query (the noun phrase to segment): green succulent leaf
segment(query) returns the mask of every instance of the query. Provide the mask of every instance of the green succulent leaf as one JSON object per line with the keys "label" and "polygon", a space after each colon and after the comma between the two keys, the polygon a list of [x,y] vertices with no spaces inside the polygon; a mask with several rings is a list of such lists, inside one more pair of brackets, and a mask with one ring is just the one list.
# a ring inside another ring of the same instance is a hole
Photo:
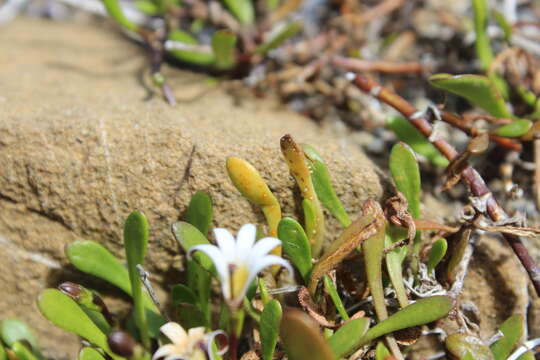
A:
{"label": "green succulent leaf", "polygon": [[279,301],[274,299],[267,303],[262,312],[260,319],[260,328],[261,344],[262,360],[272,360],[279,334],[280,323],[282,316],[282,309]]}
{"label": "green succulent leaf", "polygon": [[288,356],[289,360],[336,360],[331,348],[325,339],[316,322],[308,315],[301,310],[293,309],[289,309],[284,311],[280,327],[280,335],[286,352]]}
{"label": "green succulent leaf", "polygon": [[474,25],[476,36],[475,44],[477,55],[480,60],[483,69],[486,70],[490,65],[493,60],[493,52],[491,48],[489,37],[487,33],[488,17],[487,0],[473,0],[474,20]]}
{"label": "green succulent leaf", "polygon": [[158,6],[153,1],[145,0],[139,0],[134,2],[137,9],[147,15],[151,16],[155,16],[159,14],[160,10]]}
{"label": "green succulent leaf", "polygon": [[[169,50],[170,54],[182,61],[196,65],[201,66],[209,66],[215,63],[215,57],[213,52],[209,51],[186,49],[177,49],[175,50]],[[197,40],[187,32],[181,30],[175,29],[170,32],[168,36],[168,40],[185,44],[188,46],[199,45]]]}
{"label": "green succulent leaf", "polygon": [[228,30],[217,30],[213,35],[211,44],[215,57],[215,65],[218,69],[223,70],[227,70],[232,68],[236,64],[235,52],[237,39],[236,35]]}
{"label": "green succulent leaf", "polygon": [[511,118],[512,116],[505,103],[503,96],[490,78],[481,75],[467,74],[462,75],[436,74],[429,78],[430,83],[434,86],[462,97],[466,99],[473,104],[483,109],[492,115],[498,117]]}
{"label": "green succulent leaf", "polygon": [[427,264],[428,273],[432,273],[441,260],[443,259],[446,253],[448,245],[446,239],[440,238],[434,242],[430,251],[428,259]]}
{"label": "green succulent leaf", "polygon": [[[405,245],[392,250],[386,256],[386,265],[388,273],[396,294],[399,303],[402,308],[408,305],[409,302],[403,279],[402,268],[402,264],[407,254],[408,249]],[[389,247],[398,241],[402,240],[402,238],[393,238],[389,233],[388,229],[391,225],[387,225],[387,235],[385,238],[385,248]]]}
{"label": "green succulent leaf", "polygon": [[193,305],[198,305],[198,299],[196,294],[188,287],[182,284],[175,284],[171,289],[171,301],[173,305],[178,305],[182,303],[187,303]]}
{"label": "green succulent leaf", "polygon": [[459,333],[450,335],[446,338],[445,343],[446,347],[450,353],[458,359],[465,360],[468,356],[472,356],[472,359],[479,360],[492,360],[494,359],[493,355],[488,346],[483,343],[481,339],[472,335]]}
{"label": "green succulent leaf", "polygon": [[447,159],[407,120],[400,116],[392,116],[387,119],[387,125],[396,135],[400,140],[406,143],[417,153],[427,158],[430,162],[439,167],[447,167],[449,163]]}
{"label": "green succulent leaf", "polygon": [[401,142],[393,146],[390,156],[389,163],[390,172],[398,190],[404,195],[408,202],[408,208],[413,218],[420,218],[420,211],[421,183],[419,166],[414,152],[407,144]]}
{"label": "green succulent leaf", "polygon": [[8,358],[5,350],[4,347],[0,341],[0,360],[8,360]]}
{"label": "green succulent leaf", "polygon": [[349,216],[336,194],[331,182],[329,171],[324,161],[318,152],[310,145],[306,144],[301,144],[302,147],[307,159],[307,164],[310,170],[314,187],[318,197],[322,204],[338,219],[343,227],[348,227],[351,223]]}
{"label": "green succulent leaf", "polygon": [[[206,237],[194,226],[186,222],[181,221],[173,224],[172,227],[172,231],[175,238],[186,253],[194,246],[204,244],[210,244]],[[215,271],[212,260],[205,254],[201,252],[196,252],[193,256],[203,268],[215,274]]]}
{"label": "green succulent leaf", "polygon": [[105,359],[99,351],[94,348],[90,347],[85,347],[79,352],[78,359],[79,360],[105,360]]}
{"label": "green succulent leaf", "polygon": [[123,12],[121,6],[117,0],[102,0],[103,3],[108,14],[120,25],[128,30],[135,32],[139,29],[138,25],[137,25],[127,18]]}
{"label": "green succulent leaf", "polygon": [[246,25],[253,24],[255,17],[255,12],[252,0],[223,0],[226,5],[230,11],[241,23]]}
{"label": "green succulent leaf", "polygon": [[493,16],[500,28],[503,30],[504,38],[506,42],[510,42],[513,30],[511,25],[506,19],[504,15],[504,14],[499,11],[495,10],[493,10]]}
{"label": "green succulent leaf", "polygon": [[135,211],[128,216],[124,226],[124,245],[128,266],[128,270],[131,286],[134,305],[135,320],[140,333],[143,344],[146,349],[150,349],[150,341],[148,333],[148,328],[146,314],[143,299],[142,283],[140,277],[137,265],[143,265],[147,250],[149,233],[149,226],[146,218],[141,212]]}
{"label": "green succulent leaf", "polygon": [[506,137],[520,137],[526,134],[532,126],[534,124],[530,120],[524,119],[519,119],[513,121],[513,122],[502,126],[496,129],[494,132],[495,135]]}
{"label": "green succulent leaf", "polygon": [[211,197],[206,192],[199,191],[194,194],[191,199],[185,214],[185,220],[194,226],[205,236],[208,234],[212,222],[213,216],[213,209]]}
{"label": "green succulent leaf", "polygon": [[285,26],[278,32],[268,41],[256,48],[255,53],[260,55],[264,55],[269,51],[274,49],[280,46],[283,42],[297,34],[301,30],[303,25],[301,21],[293,21]]}
{"label": "green succulent leaf", "polygon": [[18,360],[38,360],[38,357],[32,353],[32,352],[24,343],[20,341],[17,341],[12,344],[11,349],[16,356]]}
{"label": "green succulent leaf", "polygon": [[0,333],[2,337],[2,341],[10,348],[15,342],[23,340],[28,342],[32,347],[34,351],[38,351],[39,347],[36,339],[30,328],[23,322],[17,319],[4,319],[1,323]]}
{"label": "green succulent leaf", "polygon": [[501,325],[499,330],[501,331],[504,336],[493,344],[490,348],[493,354],[495,360],[505,360],[510,354],[517,346],[524,332],[524,320],[523,316],[518,314],[519,315],[514,315],[505,320]]}
{"label": "green succulent leaf", "polygon": [[329,338],[328,342],[336,358],[341,358],[348,354],[353,349],[358,338],[361,338],[368,330],[370,322],[369,318],[359,318],[347,322],[342,326]]}
{"label": "green succulent leaf", "polygon": [[378,342],[376,348],[375,360],[385,360],[391,356],[390,352],[389,351],[385,346],[383,342]]}
{"label": "green succulent leaf", "polygon": [[282,219],[279,223],[278,228],[278,237],[282,242],[282,246],[284,251],[289,257],[294,266],[297,268],[305,282],[308,282],[312,266],[311,248],[306,234],[303,228],[296,220],[287,217]]}
{"label": "green succulent leaf", "polygon": [[43,316],[57,326],[63,329],[73,333],[85,339],[91,343],[101,348],[110,356],[114,359],[122,359],[112,353],[108,347],[105,334],[100,330],[80,307],[69,297],[60,291],[55,289],[45,289],[40,294],[38,300],[38,307]]}
{"label": "green succulent leaf", "polygon": [[[527,351],[527,352],[520,356],[519,356],[517,360],[535,360],[535,356],[533,352],[531,351]],[[472,360],[474,360],[473,358]]]}
{"label": "green succulent leaf", "polygon": [[380,322],[369,330],[364,336],[358,339],[353,350],[358,348],[381,336],[385,335],[398,330],[430,323],[443,317],[449,313],[453,306],[451,298],[447,296],[434,296],[426,298],[420,299],[414,303],[400,310],[386,319]]}
{"label": "green succulent leaf", "polygon": [[327,294],[329,294],[332,301],[338,312],[344,321],[349,320],[349,317],[334,284],[330,277],[327,275],[323,276],[324,287]]}

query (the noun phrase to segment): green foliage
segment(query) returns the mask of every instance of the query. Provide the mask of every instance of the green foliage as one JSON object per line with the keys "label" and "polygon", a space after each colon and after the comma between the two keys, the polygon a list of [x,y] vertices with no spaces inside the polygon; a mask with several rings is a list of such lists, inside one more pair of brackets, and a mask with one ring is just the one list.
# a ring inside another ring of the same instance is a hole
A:
{"label": "green foliage", "polygon": [[519,119],[513,121],[513,122],[502,126],[496,129],[494,132],[495,135],[506,137],[520,137],[524,135],[529,131],[533,124],[530,120],[524,119]]}
{"label": "green foliage", "polygon": [[306,144],[302,144],[302,148],[306,156],[309,169],[310,169],[314,188],[320,201],[340,222],[343,227],[348,227],[351,223],[350,218],[336,194],[331,182],[329,171],[324,161],[318,152],[311,146]]}
{"label": "green foliage", "polygon": [[444,257],[446,253],[448,247],[446,239],[440,238],[434,242],[430,251],[427,264],[428,273],[432,273],[435,268]]}
{"label": "green foliage", "polygon": [[494,360],[505,360],[510,354],[517,346],[525,330],[524,327],[524,319],[522,315],[513,315],[503,322],[500,327],[500,330],[504,336],[493,344],[490,348],[493,354]]}
{"label": "green foliage", "polygon": [[387,121],[387,126],[396,134],[400,141],[407,143],[418,154],[422,155],[435,165],[439,167],[446,167],[449,163],[447,159],[407,120],[400,116],[390,116]]}
{"label": "green foliage", "polygon": [[419,167],[413,150],[406,143],[399,143],[393,146],[390,156],[389,165],[390,172],[398,190],[404,195],[408,203],[408,210],[414,218],[420,218],[420,209],[421,183]]}
{"label": "green foliage", "polygon": [[212,202],[211,198],[206,192],[199,191],[194,194],[191,199],[185,214],[185,220],[189,223],[196,227],[205,237],[208,233],[212,222],[213,217],[213,213]]}
{"label": "green foliage", "polygon": [[326,292],[330,297],[342,319],[345,321],[349,320],[349,317],[333,282],[328,275],[324,275],[323,280],[324,284],[324,288]]}
{"label": "green foliage", "polygon": [[105,334],[100,330],[86,314],[70,297],[55,289],[44,289],[41,293],[38,299],[38,307],[41,313],[50,321],[57,326],[78,335],[93,344],[101,348],[110,356],[114,359],[121,359],[112,353],[108,347]]}
{"label": "green foliage", "polygon": [[429,79],[430,83],[434,86],[462,97],[466,99],[473,104],[483,109],[492,115],[498,117],[511,118],[512,116],[505,103],[503,96],[492,79],[485,76],[468,74],[461,75],[439,74],[434,74]]}
{"label": "green foliage", "polygon": [[146,217],[138,211],[134,211],[128,217],[124,226],[124,245],[128,266],[128,270],[131,286],[134,305],[135,319],[143,344],[146,349],[150,349],[150,339],[148,333],[148,328],[145,309],[143,301],[143,296],[142,285],[137,265],[143,265],[147,249],[149,232],[149,226]]}
{"label": "green foliage", "polygon": [[253,23],[255,19],[255,13],[253,5],[252,0],[223,0],[226,5],[234,16],[243,24],[248,25]]}
{"label": "green foliage", "polygon": [[106,10],[111,17],[121,26],[128,30],[136,32],[139,28],[137,25],[127,18],[123,12],[119,3],[118,0],[102,0]]}
{"label": "green foliage", "polygon": [[94,348],[90,347],[85,347],[79,352],[78,359],[79,360],[105,360],[105,359],[99,351]]}
{"label": "green foliage", "polygon": [[488,15],[487,2],[486,0],[473,0],[474,20],[474,24],[476,36],[476,43],[475,41],[477,55],[481,62],[483,70],[486,70],[490,65],[493,60],[493,53],[487,32]]}
{"label": "green foliage", "polygon": [[268,52],[280,46],[283,42],[297,34],[302,28],[302,22],[298,21],[293,21],[288,24],[284,27],[268,41],[258,47],[254,52],[259,55],[264,55]]}
{"label": "green foliage", "polygon": [[305,282],[308,283],[312,267],[312,261],[310,244],[303,228],[297,221],[291,218],[284,218],[279,222],[278,229],[278,237],[282,242],[282,246],[285,253],[290,259],[294,266],[297,268]]}
{"label": "green foliage", "polygon": [[221,70],[226,70],[230,69],[234,66],[236,62],[235,53],[237,38],[233,33],[227,30],[220,30],[215,32],[212,38],[212,47],[215,57],[215,67]]}
{"label": "green foliage", "polygon": [[391,356],[390,352],[388,350],[385,346],[383,342],[378,342],[377,345],[376,349],[375,360],[384,360]]}
{"label": "green foliage", "polygon": [[[185,222],[181,221],[173,224],[172,229],[173,234],[176,239],[185,252],[188,253],[191,248],[197,245],[206,244],[210,244],[206,237],[192,224]],[[205,270],[215,273],[215,269],[213,268],[213,264],[209,257],[205,254],[201,252],[196,252],[193,256]]]}
{"label": "green foliage", "polygon": [[453,334],[447,337],[445,343],[446,347],[450,353],[458,359],[463,360],[469,359],[471,357],[476,360],[493,360],[494,358],[489,348],[482,341],[482,340],[472,335],[457,333],[458,334]]}
{"label": "green foliage", "polygon": [[197,39],[192,36],[188,33],[184,31],[176,29],[170,32],[168,36],[168,40],[184,44],[187,44],[186,49],[177,49],[169,51],[171,55],[180,60],[189,63],[200,66],[212,66],[215,62],[215,57],[212,51],[195,50],[188,46],[199,45]]}
{"label": "green foliage", "polygon": [[261,315],[260,322],[261,349],[262,355],[262,360],[272,360],[278,338],[280,324],[282,316],[282,309],[279,301],[274,299],[266,304]]}
{"label": "green foliage", "polygon": [[337,359],[346,355],[355,347],[355,343],[357,339],[362,337],[368,330],[370,322],[369,318],[359,318],[347,322],[341,327],[329,338],[328,342]]}
{"label": "green foliage", "polygon": [[1,322],[0,329],[1,338],[4,343],[9,347],[13,346],[14,343],[20,341],[25,341],[29,343],[32,347],[34,351],[40,350],[36,339],[30,328],[23,322],[19,320],[15,319],[6,319]]}

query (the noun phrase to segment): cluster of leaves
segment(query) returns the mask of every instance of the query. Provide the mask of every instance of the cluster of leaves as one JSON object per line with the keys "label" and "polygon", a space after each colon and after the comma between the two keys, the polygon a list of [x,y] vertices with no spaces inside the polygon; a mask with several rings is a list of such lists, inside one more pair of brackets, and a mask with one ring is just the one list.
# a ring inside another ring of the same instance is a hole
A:
{"label": "cluster of leaves", "polygon": [[25,360],[39,360],[43,359],[39,345],[34,335],[29,327],[24,323],[16,319],[5,319],[0,324],[0,360],[16,359]]}
{"label": "cluster of leaves", "polygon": [[[253,330],[258,332],[260,341],[259,353],[264,360],[272,360],[281,353],[275,350],[279,344],[291,360],[299,360],[314,356],[326,360],[343,358],[357,351],[367,350],[376,345],[376,359],[385,359],[392,355],[396,360],[403,357],[393,332],[430,323],[447,315],[453,306],[453,299],[447,295],[428,296],[412,301],[404,285],[403,264],[427,268],[432,275],[446,252],[446,240],[440,238],[432,246],[425,264],[419,262],[422,245],[420,232],[412,232],[412,246],[398,246],[389,251],[384,251],[411,235],[410,230],[388,224],[378,203],[366,200],[359,218],[352,221],[334,191],[327,166],[314,148],[308,145],[297,145],[290,136],[284,136],[281,141],[283,155],[301,191],[304,222],[304,227],[296,219],[281,216],[280,205],[257,170],[242,158],[227,159],[227,171],[234,185],[249,200],[260,207],[267,220],[267,235],[278,237],[283,243],[276,253],[289,259],[296,268],[298,282],[304,285],[298,292],[298,300],[305,311],[289,308],[282,309],[283,297],[274,294],[281,289],[271,289],[282,283],[282,279],[274,269],[253,283],[247,292],[241,310],[234,310],[221,301],[218,321],[212,312],[216,303],[211,291],[212,278],[217,277],[213,262],[205,253],[197,252],[186,260],[187,283],[173,285],[169,291],[175,319],[186,329],[197,327],[225,329],[231,339],[237,338],[245,342],[244,312],[252,319]],[[109,282],[133,298],[134,311],[124,326],[131,335],[111,336],[120,325],[97,293],[78,284],[64,283],[57,289],[46,289],[39,296],[38,305],[43,315],[57,326],[77,334],[91,344],[81,351],[78,359],[148,359],[156,346],[164,341],[159,335],[159,328],[169,319],[153,295],[144,275],[143,265],[148,243],[148,222],[141,212],[133,212],[125,222],[124,238],[127,266],[101,245],[91,241],[77,241],[67,247],[66,254],[72,264],[80,270]],[[186,254],[196,246],[210,243],[207,237],[212,221],[212,204],[210,196],[200,191],[193,196],[185,214],[185,220],[173,224],[173,233]],[[414,153],[407,145],[397,143],[391,154],[390,169],[397,188],[409,202],[407,212],[417,219],[420,215],[420,177]],[[362,268],[371,294],[371,304],[363,308],[369,315],[345,309],[344,301],[353,299],[346,292],[342,283],[345,279],[331,274],[343,266],[343,261],[353,256],[356,266]],[[447,340],[448,350],[460,359],[483,351],[471,337],[452,335]],[[325,234],[323,206],[338,219],[344,229],[340,236],[322,251]],[[500,339],[492,348],[502,353],[517,342],[518,337]],[[400,305],[389,313],[387,306],[387,291],[392,286]],[[210,355],[215,359],[221,358],[214,345]],[[384,338],[390,350],[379,339]],[[19,355],[18,359],[33,359]],[[130,346],[126,351],[126,340]]]}
{"label": "cluster of leaves", "polygon": [[[297,34],[302,28],[301,21],[284,21],[280,14],[289,10],[279,8],[279,2],[271,0],[261,2],[257,7],[252,0],[225,0],[221,2],[166,0],[140,0],[136,2],[137,8],[149,18],[160,19],[167,25],[155,30],[133,22],[124,13],[118,0],[103,0],[107,12],[120,26],[134,34],[140,35],[153,51],[159,54],[166,54],[183,63],[209,71],[226,72],[232,74],[246,74],[253,66],[262,61],[268,52],[280,46],[283,42]],[[156,70],[153,75],[157,84],[162,85],[164,81],[163,75]]]}

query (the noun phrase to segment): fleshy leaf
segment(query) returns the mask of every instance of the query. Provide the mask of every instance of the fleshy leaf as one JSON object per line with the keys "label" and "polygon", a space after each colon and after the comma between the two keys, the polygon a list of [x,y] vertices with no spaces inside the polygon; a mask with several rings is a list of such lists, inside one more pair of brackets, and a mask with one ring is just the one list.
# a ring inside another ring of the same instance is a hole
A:
{"label": "fleshy leaf", "polygon": [[439,167],[446,167],[449,163],[447,159],[407,120],[400,116],[392,116],[387,119],[387,126],[396,134],[400,141],[407,143],[417,153],[427,158],[430,162]]}
{"label": "fleshy leaf", "polygon": [[524,320],[523,316],[518,314],[519,315],[514,315],[505,320],[501,325],[499,330],[503,333],[503,337],[497,341],[490,347],[493,354],[495,360],[505,360],[515,348],[518,344],[524,332]]}
{"label": "fleshy leaf", "polygon": [[80,351],[78,356],[78,360],[105,360],[105,359],[99,351],[94,348],[90,347],[85,347]]}
{"label": "fleshy leaf", "polygon": [[226,163],[228,174],[234,185],[245,198],[261,207],[266,218],[271,236],[276,237],[278,224],[281,218],[281,209],[279,203],[260,174],[251,164],[244,160],[236,157],[229,157]]}
{"label": "fleshy leaf", "polygon": [[385,320],[380,322],[369,330],[364,336],[358,339],[354,347],[351,351],[356,349],[383,335],[399,330],[430,323],[447,315],[453,307],[451,297],[445,296],[431,296],[433,297],[423,298],[393,314]]}
{"label": "fleshy leaf", "polygon": [[314,148],[307,144],[301,144],[302,147],[307,158],[307,164],[311,171],[313,185],[320,201],[340,222],[343,227],[348,227],[351,223],[350,218],[336,194],[331,182],[330,175],[326,165],[322,158]]}
{"label": "fleshy leaf", "polygon": [[312,268],[312,261],[310,244],[302,226],[295,220],[291,218],[284,218],[279,222],[278,229],[278,237],[282,242],[283,249],[299,272],[306,283],[308,282],[310,273]]}
{"label": "fleshy leaf", "polygon": [[268,41],[256,48],[255,53],[261,55],[267,54],[267,52],[280,46],[283,42],[297,34],[302,28],[302,21],[294,21],[289,23]]}
{"label": "fleshy leaf", "polygon": [[459,75],[441,74],[434,74],[429,79],[430,83],[436,87],[450,92],[466,99],[473,104],[483,109],[495,117],[511,118],[512,116],[506,105],[503,97],[491,79],[485,76],[470,74]]}
{"label": "fleshy leaf", "polygon": [[494,134],[499,136],[508,137],[520,137],[524,135],[529,131],[533,124],[530,120],[524,119],[519,119],[514,121],[511,123],[507,124],[495,129]]}
{"label": "fleshy leaf", "polygon": [[369,318],[359,318],[347,322],[342,326],[329,338],[328,342],[336,358],[341,358],[348,354],[355,345],[356,340],[364,335],[368,330],[370,322]]}
{"label": "fleshy leaf", "polygon": [[253,5],[252,0],[224,0],[225,4],[234,16],[243,24],[252,24],[255,19],[255,13]]}
{"label": "fleshy leaf", "polygon": [[[295,179],[303,198],[309,202],[304,201],[303,205],[305,213],[305,218],[309,215],[310,221],[306,221],[306,233],[311,244],[312,250],[312,256],[318,257],[322,247],[322,243],[324,239],[325,231],[325,223],[322,208],[312,182],[311,173],[307,165],[307,160],[302,149],[293,139],[290,135],[286,135],[281,138],[280,143],[282,153],[286,161],[292,175]],[[309,213],[305,212],[309,209]]]}
{"label": "fleshy leaf", "polygon": [[349,317],[334,284],[330,277],[328,275],[324,275],[323,279],[324,283],[324,287],[326,292],[330,297],[342,319],[345,321],[349,320]]}
{"label": "fleshy leaf", "polygon": [[17,341],[23,340],[28,342],[36,352],[39,348],[37,341],[30,328],[23,322],[19,320],[15,319],[6,319],[1,322],[1,326],[0,333],[2,337],[2,341],[9,347],[10,347]]}
{"label": "fleshy leaf", "polygon": [[[407,246],[402,246],[395,249],[386,254],[386,265],[388,273],[396,294],[399,303],[402,308],[408,305],[409,302],[403,279],[402,268],[402,264],[407,254],[408,250]],[[403,239],[407,236],[393,238],[388,229],[392,227],[387,224],[387,235],[385,238],[385,248],[392,246],[396,242]]]}
{"label": "fleshy leaf", "polygon": [[458,359],[462,360],[466,359],[467,354],[472,355],[472,358],[476,360],[493,360],[494,358],[488,346],[483,343],[481,339],[472,335],[457,333],[458,334],[453,334],[447,337],[445,341],[445,345],[449,352]]}
{"label": "fleshy leaf", "polygon": [[123,237],[125,250],[128,266],[128,272],[130,280],[134,305],[134,311],[136,323],[140,333],[143,344],[146,349],[150,349],[150,341],[148,333],[147,319],[143,301],[142,283],[140,277],[137,265],[143,265],[147,250],[149,233],[149,226],[146,217],[140,212],[134,210],[128,217],[125,223]]}
{"label": "fleshy leaf", "polygon": [[8,358],[6,352],[2,343],[0,341],[0,360],[8,360]]}
{"label": "fleshy leaf", "polygon": [[[180,221],[172,224],[172,231],[174,236],[180,245],[186,253],[193,247],[197,245],[206,244],[210,244],[206,237],[194,226],[186,222]],[[215,272],[211,259],[205,254],[199,251],[194,254],[193,253],[193,257],[200,263],[202,267],[208,271]]]}
{"label": "fleshy leaf", "polygon": [[404,195],[408,202],[408,208],[413,218],[420,218],[420,212],[421,181],[419,167],[413,150],[406,143],[399,143],[393,146],[390,156],[389,163],[390,172],[398,190]]}
{"label": "fleshy leaf", "polygon": [[186,286],[182,284],[175,284],[171,289],[171,301],[173,305],[178,305],[182,303],[187,303],[193,305],[197,305],[198,301],[197,297],[193,290]]}
{"label": "fleshy leaf", "polygon": [[118,0],[102,0],[103,3],[107,12],[118,24],[127,29],[134,32],[138,30],[138,26],[126,17],[123,12],[120,4]]}
{"label": "fleshy leaf", "polygon": [[[179,59],[185,62],[201,66],[207,66],[211,65],[215,62],[215,58],[213,52],[198,51],[186,48],[187,49],[179,49],[169,50],[170,54]],[[175,29],[170,32],[168,36],[168,40],[169,40],[185,44],[188,46],[193,45],[198,45],[198,41],[188,33],[181,30]]]}
{"label": "fleshy leaf", "polygon": [[493,16],[499,26],[503,31],[505,41],[510,42],[512,34],[513,31],[512,26],[506,19],[504,15],[504,14],[499,11],[495,10],[493,10]]}
{"label": "fleshy leaf", "polygon": [[17,341],[12,344],[11,349],[16,356],[16,360],[38,360],[38,357],[32,353],[32,351],[21,341]]}
{"label": "fleshy leaf", "polygon": [[272,360],[275,348],[277,343],[282,315],[282,309],[279,301],[274,299],[267,303],[262,312],[260,319],[260,330],[261,344],[262,360]]}
{"label": "fleshy leaf", "polygon": [[213,34],[212,39],[212,47],[215,57],[215,65],[217,69],[223,70],[227,70],[232,68],[235,64],[235,50],[237,39],[235,34],[228,30],[218,30]]}
{"label": "fleshy leaf", "polygon": [[385,346],[383,342],[378,342],[377,344],[375,356],[375,360],[385,360],[391,356],[390,352],[389,351]]}
{"label": "fleshy leaf", "polygon": [[446,253],[448,245],[446,239],[440,238],[434,242],[430,251],[428,259],[427,264],[428,273],[432,273],[435,268],[444,257]]}
{"label": "fleshy leaf", "polygon": [[114,359],[122,359],[112,353],[108,347],[105,334],[99,329],[78,305],[69,297],[58,290],[54,289],[45,289],[40,294],[38,300],[38,307],[43,316],[57,326],[63,329],[73,333],[85,339],[91,343],[101,348]]}
{"label": "fleshy leaf", "polygon": [[212,222],[213,216],[213,210],[211,197],[207,193],[200,191],[194,194],[191,199],[187,209],[185,213],[185,220],[189,223],[193,225],[205,236],[207,236]]}
{"label": "fleshy leaf", "polygon": [[309,285],[310,292],[313,296],[317,287],[319,279],[325,274],[333,269],[348,255],[353,251],[364,241],[375,234],[379,230],[380,226],[377,222],[372,213],[361,216],[348,227],[342,233],[325,251],[323,255],[313,268]]}
{"label": "fleshy leaf", "polygon": [[289,360],[335,360],[332,350],[321,332],[317,323],[308,315],[301,310],[293,309],[289,309],[284,311],[280,327],[280,335],[286,352],[288,356]]}
{"label": "fleshy leaf", "polygon": [[487,33],[488,17],[487,0],[473,0],[474,22],[476,37],[475,43],[477,55],[480,60],[483,69],[487,70],[493,60],[493,52],[491,48],[489,37]]}

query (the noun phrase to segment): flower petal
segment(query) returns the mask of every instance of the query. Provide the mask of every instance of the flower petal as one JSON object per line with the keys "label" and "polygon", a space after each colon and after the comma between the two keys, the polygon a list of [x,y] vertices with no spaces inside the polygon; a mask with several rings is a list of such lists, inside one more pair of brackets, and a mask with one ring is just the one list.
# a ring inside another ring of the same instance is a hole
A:
{"label": "flower petal", "polygon": [[181,347],[186,345],[187,341],[187,334],[181,325],[175,322],[168,322],[160,327],[160,331],[169,338],[170,341],[174,344]]}
{"label": "flower petal", "polygon": [[248,269],[249,272],[247,280],[242,290],[236,298],[232,300],[232,304],[238,306],[242,302],[245,295],[249,287],[256,276],[257,276],[258,272],[271,265],[280,265],[284,267],[288,270],[289,276],[292,280],[293,271],[291,266],[289,262],[279,256],[271,255],[260,257],[255,260],[257,261],[250,261]]}
{"label": "flower petal", "polygon": [[230,232],[226,229],[222,228],[215,228],[214,231],[215,238],[220,250],[224,255],[227,262],[232,263],[235,261],[236,255],[236,243],[234,238]]}
{"label": "flower petal", "polygon": [[259,258],[264,256],[268,254],[271,250],[280,245],[281,245],[281,241],[279,239],[271,237],[266,237],[257,241],[250,251],[249,255],[246,259],[250,262],[254,261],[258,261]]}
{"label": "flower petal", "polygon": [[165,344],[160,347],[154,354],[151,360],[155,360],[166,356],[172,355],[176,355],[177,354],[177,350],[175,345],[171,344]]}
{"label": "flower petal", "polygon": [[191,248],[188,254],[189,255],[195,251],[201,251],[208,255],[214,264],[219,276],[222,287],[223,295],[225,299],[230,299],[231,293],[230,278],[228,266],[228,262],[224,255],[218,247],[213,245],[207,244],[201,244],[203,245],[198,245]]}
{"label": "flower petal", "polygon": [[243,262],[249,257],[249,253],[255,242],[257,229],[255,225],[251,224],[246,224],[241,227],[237,235],[236,246],[236,259]]}
{"label": "flower petal", "polygon": [[[208,334],[207,333],[205,338],[207,342],[206,347],[207,345],[207,349],[212,349],[212,344],[217,336],[223,336],[227,342],[221,346],[220,347],[219,341],[216,341],[217,348],[217,355],[221,356],[225,354],[228,350],[229,346],[228,343],[228,339],[227,335],[224,331],[220,330],[216,330]],[[209,351],[208,356],[209,354],[209,360],[215,360],[213,351]]]}

